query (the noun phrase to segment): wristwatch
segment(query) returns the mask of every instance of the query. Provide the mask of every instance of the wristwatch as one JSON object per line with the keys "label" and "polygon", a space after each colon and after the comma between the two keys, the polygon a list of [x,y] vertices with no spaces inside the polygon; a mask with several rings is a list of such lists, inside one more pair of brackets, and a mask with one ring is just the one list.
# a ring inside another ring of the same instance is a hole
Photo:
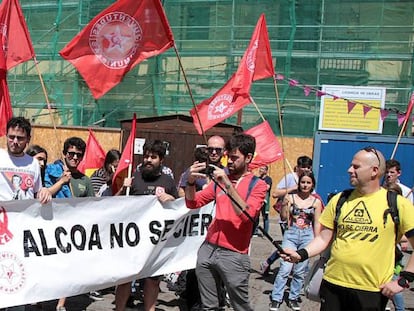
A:
{"label": "wristwatch", "polygon": [[408,280],[401,276],[400,276],[397,281],[399,286],[400,286],[404,288],[409,288],[410,286],[409,282],[408,281]]}

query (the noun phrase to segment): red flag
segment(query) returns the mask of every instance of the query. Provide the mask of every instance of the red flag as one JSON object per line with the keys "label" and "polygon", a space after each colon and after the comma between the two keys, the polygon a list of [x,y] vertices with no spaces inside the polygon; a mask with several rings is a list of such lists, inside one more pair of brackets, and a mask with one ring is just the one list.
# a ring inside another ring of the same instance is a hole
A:
{"label": "red flag", "polygon": [[191,109],[190,113],[193,119],[193,122],[199,134],[202,134],[200,122],[204,131],[208,130],[216,124],[226,119],[246,105],[250,103],[250,97],[246,98],[241,96],[236,97],[234,91],[232,91],[231,87],[233,83],[235,75],[233,75],[227,83],[210,98],[203,101],[196,107],[200,121],[198,118],[195,108]]}
{"label": "red flag", "polygon": [[[408,122],[410,119],[411,114],[413,109],[414,103],[414,91],[411,96],[410,101],[409,101],[407,109],[403,122],[405,124],[403,130],[402,128],[402,132],[404,132],[408,123]],[[400,127],[400,124],[399,125]]]}
{"label": "red flag", "polygon": [[114,174],[112,182],[112,188],[113,194],[117,193],[123,183],[123,180],[127,175],[129,165],[133,165],[134,148],[134,144],[136,128],[136,114],[134,113],[130,134],[122,153],[118,166]]}
{"label": "red flag", "polygon": [[283,158],[283,152],[281,147],[268,122],[265,121],[260,124],[255,126],[244,132],[256,138],[256,148],[254,157],[252,161],[249,165],[249,169],[252,169],[267,165]]}
{"label": "red flag", "polygon": [[86,143],[86,147],[84,156],[82,160],[78,166],[78,170],[83,173],[89,177],[98,169],[102,167],[104,164],[106,154],[104,150],[96,138],[92,130],[89,128],[89,135]]}
{"label": "red flag", "polygon": [[0,6],[0,42],[4,49],[7,71],[13,67],[34,57],[34,51],[26,23],[20,6],[18,0],[3,0]]}
{"label": "red flag", "polygon": [[6,62],[4,56],[3,50],[0,48],[0,137],[6,135],[7,133],[6,131],[7,123],[11,118],[13,114],[11,104],[7,82],[7,77]]}
{"label": "red flag", "polygon": [[107,8],[98,15],[76,36],[60,51],[60,55],[74,65],[82,76],[89,87],[93,96],[98,99],[119,83],[122,79],[135,65],[148,58],[162,53],[174,45],[173,35],[162,7],[159,0],[119,0]]}
{"label": "red flag", "polygon": [[249,97],[252,81],[258,80],[271,77],[275,74],[274,70],[268,33],[264,14],[262,14],[258,21],[247,50],[246,50],[235,75],[235,79],[232,85],[232,89],[239,95],[246,97]]}

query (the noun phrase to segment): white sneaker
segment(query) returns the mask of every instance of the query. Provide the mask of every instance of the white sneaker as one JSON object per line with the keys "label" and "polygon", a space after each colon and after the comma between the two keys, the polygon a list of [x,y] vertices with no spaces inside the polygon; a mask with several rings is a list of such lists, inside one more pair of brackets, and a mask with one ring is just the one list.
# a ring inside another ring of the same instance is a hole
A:
{"label": "white sneaker", "polygon": [[102,301],[104,299],[102,295],[99,291],[91,291],[89,294],[89,298],[91,298],[93,300],[98,301]]}

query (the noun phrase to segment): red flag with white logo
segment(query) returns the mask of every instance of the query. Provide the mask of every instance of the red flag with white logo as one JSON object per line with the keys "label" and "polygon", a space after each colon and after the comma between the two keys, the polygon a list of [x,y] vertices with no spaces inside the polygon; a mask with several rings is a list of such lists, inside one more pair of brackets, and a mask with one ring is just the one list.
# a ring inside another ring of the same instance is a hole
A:
{"label": "red flag with white logo", "polygon": [[247,50],[246,50],[237,70],[234,81],[231,88],[240,96],[249,97],[252,81],[254,81],[271,77],[275,74],[274,70],[269,39],[266,23],[265,16],[263,13],[258,21]]}
{"label": "red flag with white logo", "polygon": [[60,51],[60,55],[74,65],[82,76],[89,87],[92,94],[96,99],[102,96],[119,83],[130,70],[139,63],[148,58],[162,53],[173,46],[174,42],[173,35],[161,4],[159,0],[118,0],[99,14],[69,43]]}
{"label": "red flag with white logo", "polygon": [[21,63],[33,58],[35,54],[25,20],[20,6],[18,0],[3,0],[0,5],[0,42],[3,47],[4,55],[6,62],[6,69],[8,70]]}
{"label": "red flag with white logo", "polygon": [[249,165],[249,169],[252,169],[267,165],[283,158],[283,152],[281,147],[272,129],[267,121],[265,121],[243,132],[256,138],[256,147],[255,154],[252,161]]}
{"label": "red flag with white logo", "polygon": [[112,190],[113,194],[117,193],[120,188],[122,187],[124,178],[127,177],[128,167],[133,165],[134,149],[134,145],[136,129],[136,115],[134,112],[131,128],[130,134],[123,150],[121,156],[118,166],[114,174],[112,181]]}
{"label": "red flag with white logo", "polygon": [[96,138],[92,130],[89,128],[89,135],[86,144],[85,152],[84,156],[82,160],[78,166],[78,170],[83,173],[87,176],[90,177],[97,169],[101,168],[104,164],[106,154],[104,150]]}
{"label": "red flag with white logo", "polygon": [[[241,96],[235,96],[235,92],[231,88],[234,81],[234,74],[228,82],[211,97],[203,101],[194,108],[189,111],[193,119],[193,122],[199,134],[202,135],[202,129],[205,131],[229,117],[245,106],[250,103],[250,97],[246,98]],[[203,127],[201,129],[200,122]]]}

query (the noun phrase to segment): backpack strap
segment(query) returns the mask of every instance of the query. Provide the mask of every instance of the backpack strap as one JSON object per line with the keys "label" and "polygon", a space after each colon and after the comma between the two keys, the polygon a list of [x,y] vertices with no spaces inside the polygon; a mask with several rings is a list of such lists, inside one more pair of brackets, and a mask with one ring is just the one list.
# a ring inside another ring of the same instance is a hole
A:
{"label": "backpack strap", "polygon": [[347,189],[343,191],[342,191],[336,205],[335,215],[334,224],[334,238],[336,237],[338,222],[342,206],[347,200],[351,194],[354,189]]}
{"label": "backpack strap", "polygon": [[398,241],[399,223],[400,225],[399,213],[397,205],[397,193],[393,191],[387,191],[387,200],[388,208],[384,213],[384,224],[385,226],[387,214],[389,213],[394,223],[395,233],[395,240],[396,244]]}
{"label": "backpack strap", "polygon": [[[254,187],[260,178],[257,176],[253,175],[253,176],[250,182],[249,183],[248,189],[246,197],[246,201],[250,195],[251,192]],[[214,192],[216,193],[217,188],[217,184],[214,184]]]}
{"label": "backpack strap", "polygon": [[258,176],[254,175],[253,176],[249,184],[247,193],[246,197],[246,201],[250,195],[251,192],[254,187],[260,178]]}

